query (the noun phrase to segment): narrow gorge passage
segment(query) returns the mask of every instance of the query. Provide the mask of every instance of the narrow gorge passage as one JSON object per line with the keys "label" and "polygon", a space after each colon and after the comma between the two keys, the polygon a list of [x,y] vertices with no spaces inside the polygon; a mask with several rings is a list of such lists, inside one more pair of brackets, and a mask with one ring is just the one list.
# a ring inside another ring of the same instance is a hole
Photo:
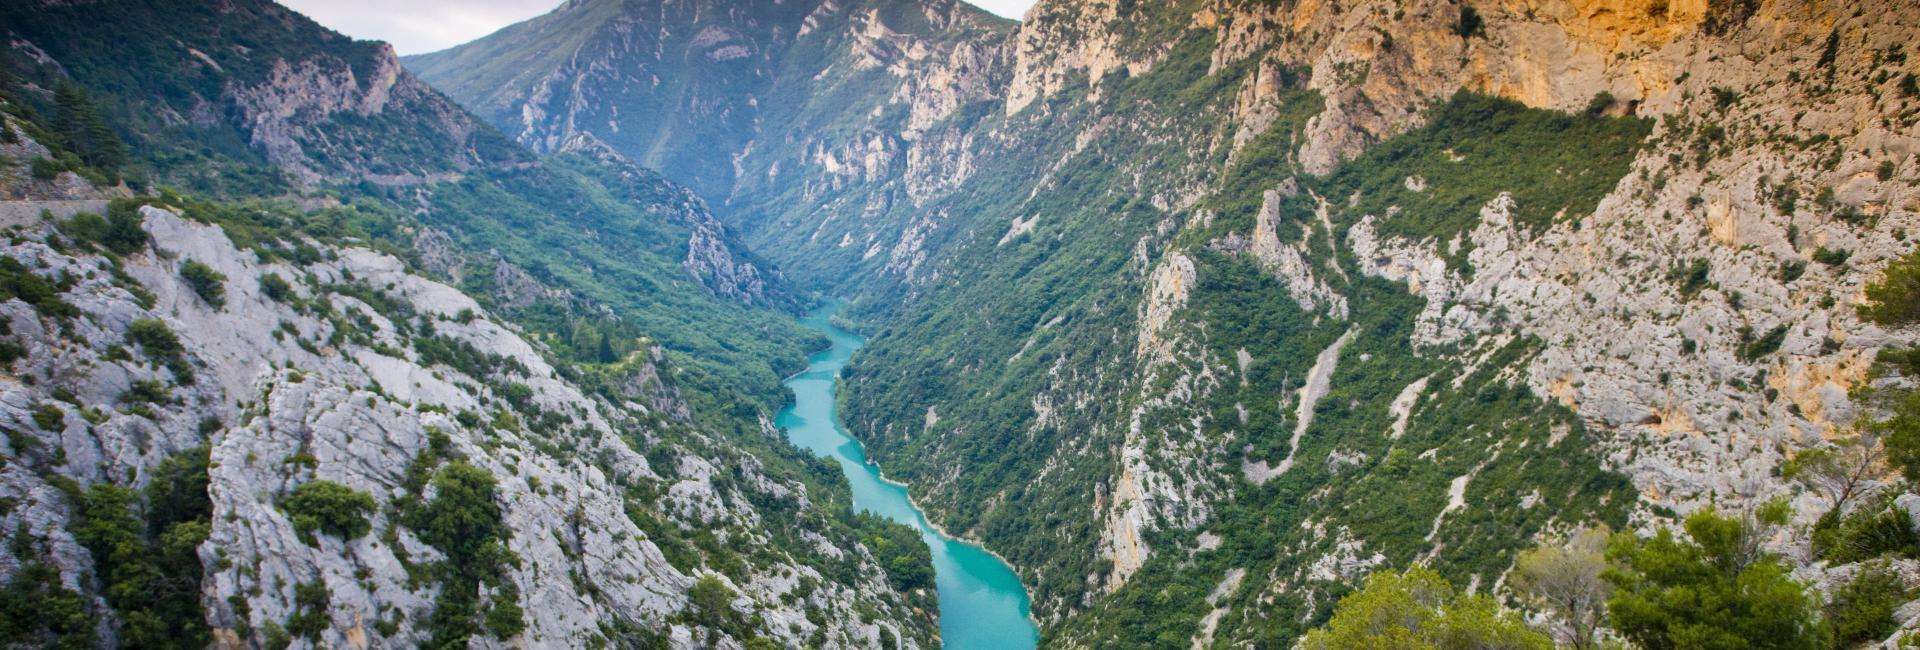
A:
{"label": "narrow gorge passage", "polygon": [[865,340],[830,323],[839,306],[830,304],[809,315],[802,323],[830,337],[831,347],[810,357],[808,368],[784,382],[794,395],[794,402],[779,412],[775,420],[794,445],[836,460],[849,481],[855,507],[907,525],[917,530],[931,549],[939,602],[941,635],[946,648],[958,650],[985,649],[1016,650],[1035,647],[1039,635],[1030,615],[1030,598],[1009,564],[977,545],[952,538],[937,529],[910,500],[907,486],[885,479],[877,466],[868,462],[863,447],[843,429],[836,411],[834,392],[838,375]]}

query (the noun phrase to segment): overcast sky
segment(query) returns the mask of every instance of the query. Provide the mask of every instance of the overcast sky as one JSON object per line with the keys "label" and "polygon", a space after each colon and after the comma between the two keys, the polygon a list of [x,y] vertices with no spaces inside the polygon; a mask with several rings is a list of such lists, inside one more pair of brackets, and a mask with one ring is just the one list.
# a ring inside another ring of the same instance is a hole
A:
{"label": "overcast sky", "polygon": [[[543,13],[560,4],[560,0],[278,0],[284,4],[331,28],[356,38],[389,41],[403,55],[436,51],[478,38],[505,26]],[[1035,0],[969,0],[1001,16],[1019,18]]]}

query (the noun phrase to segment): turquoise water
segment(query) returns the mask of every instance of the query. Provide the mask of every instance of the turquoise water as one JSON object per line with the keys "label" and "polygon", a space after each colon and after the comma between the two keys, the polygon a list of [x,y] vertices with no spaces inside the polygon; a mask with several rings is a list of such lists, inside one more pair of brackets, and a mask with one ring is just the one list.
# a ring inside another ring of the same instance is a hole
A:
{"label": "turquoise water", "polygon": [[843,430],[835,409],[834,382],[849,359],[863,344],[862,338],[829,324],[834,307],[813,312],[802,323],[829,336],[833,346],[809,358],[809,368],[784,383],[795,394],[794,404],[778,413],[776,421],[795,445],[836,460],[851,484],[854,506],[915,528],[930,547],[936,575],[941,631],[946,648],[965,650],[981,649],[1016,650],[1035,647],[1038,634],[1030,618],[1030,599],[1010,566],[978,546],[943,536],[909,500],[907,487],[884,480],[878,467],[868,463],[862,446]]}

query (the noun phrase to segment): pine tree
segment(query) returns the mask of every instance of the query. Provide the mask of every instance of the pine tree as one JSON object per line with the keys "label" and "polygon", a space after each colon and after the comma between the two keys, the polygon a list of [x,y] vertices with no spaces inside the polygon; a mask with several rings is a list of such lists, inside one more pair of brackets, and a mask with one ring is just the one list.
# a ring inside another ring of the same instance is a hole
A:
{"label": "pine tree", "polygon": [[87,146],[81,156],[89,165],[110,173],[115,172],[126,162],[126,149],[118,136],[98,113],[90,108],[85,117],[85,139]]}
{"label": "pine tree", "polygon": [[87,165],[109,173],[117,171],[126,161],[126,149],[116,133],[111,128],[82,88],[72,83],[62,83],[55,90],[56,114],[52,124],[54,132],[66,148],[78,156]]}
{"label": "pine tree", "polygon": [[619,359],[611,344],[612,336],[603,334],[600,338],[598,349],[598,358],[601,363],[611,363]]}
{"label": "pine tree", "polygon": [[55,114],[51,124],[52,131],[60,140],[62,145],[68,148],[77,150],[82,132],[82,114],[86,112],[88,104],[82,89],[72,83],[60,83],[55,90]]}

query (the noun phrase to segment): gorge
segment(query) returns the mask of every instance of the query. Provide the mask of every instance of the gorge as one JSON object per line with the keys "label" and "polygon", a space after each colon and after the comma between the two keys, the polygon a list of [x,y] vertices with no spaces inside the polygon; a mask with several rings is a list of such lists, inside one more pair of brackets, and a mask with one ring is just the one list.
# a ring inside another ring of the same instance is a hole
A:
{"label": "gorge", "polygon": [[804,322],[827,335],[832,345],[809,359],[808,369],[785,382],[794,395],[794,403],[782,410],[774,421],[798,447],[833,458],[848,478],[855,507],[913,527],[932,550],[931,561],[938,585],[942,643],[944,647],[976,649],[1007,648],[1031,648],[1037,635],[1030,622],[1028,597],[1017,576],[1005,562],[973,544],[953,539],[927,520],[908,495],[908,486],[889,481],[867,459],[858,442],[846,434],[838,420],[833,393],[840,371],[865,341],[831,324],[834,308],[820,308]]}
{"label": "gorge", "polygon": [[578,0],[449,50],[412,56],[343,36],[268,0],[16,0],[0,11],[0,540],[0,645],[292,647],[1353,647],[1453,633],[1465,647],[1902,647],[1920,638],[1920,255],[1920,5],[1897,0],[1041,0],[1016,22],[956,0]]}

